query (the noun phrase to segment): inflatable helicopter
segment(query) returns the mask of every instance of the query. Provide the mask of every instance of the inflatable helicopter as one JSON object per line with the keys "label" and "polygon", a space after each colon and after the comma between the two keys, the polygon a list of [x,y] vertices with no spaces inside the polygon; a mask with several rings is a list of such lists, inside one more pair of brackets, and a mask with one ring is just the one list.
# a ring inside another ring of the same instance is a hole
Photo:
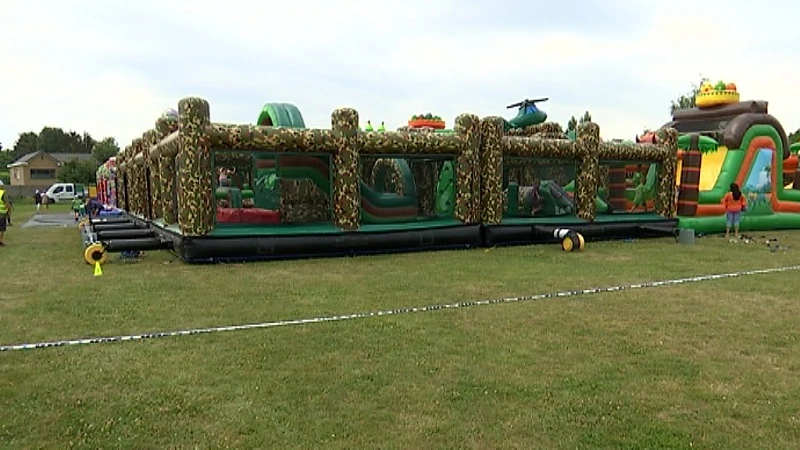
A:
{"label": "inflatable helicopter", "polygon": [[514,129],[521,129],[526,127],[544,122],[547,118],[547,114],[536,106],[537,103],[548,101],[548,98],[541,98],[537,99],[526,99],[508,106],[507,109],[518,108],[518,112],[517,116],[510,120],[505,121],[505,130]]}

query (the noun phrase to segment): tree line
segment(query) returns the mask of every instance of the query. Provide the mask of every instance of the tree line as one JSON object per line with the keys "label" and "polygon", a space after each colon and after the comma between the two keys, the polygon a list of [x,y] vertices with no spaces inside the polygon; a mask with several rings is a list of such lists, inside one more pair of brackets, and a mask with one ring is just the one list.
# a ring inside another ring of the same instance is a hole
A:
{"label": "tree line", "polygon": [[578,126],[585,123],[593,121],[590,113],[587,110],[581,117],[580,119],[576,119],[573,115],[569,120],[567,124],[566,131],[568,132],[572,131],[576,131]]}
{"label": "tree line", "polygon": [[7,183],[9,179],[7,166],[26,155],[37,152],[72,154],[91,154],[94,158],[85,160],[72,160],[65,163],[59,173],[59,180],[63,182],[71,182],[88,184],[94,182],[97,168],[111,157],[117,155],[120,149],[116,139],[112,137],[107,137],[101,140],[96,140],[87,132],[81,133],[56,127],[47,126],[38,132],[28,131],[19,134],[18,138],[11,148],[4,148],[0,142],[0,179]]}

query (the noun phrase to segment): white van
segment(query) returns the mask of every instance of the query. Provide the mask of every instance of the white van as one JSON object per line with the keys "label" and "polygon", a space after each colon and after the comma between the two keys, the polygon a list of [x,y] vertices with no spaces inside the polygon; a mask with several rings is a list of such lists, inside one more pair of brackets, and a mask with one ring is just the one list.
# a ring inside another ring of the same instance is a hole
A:
{"label": "white van", "polygon": [[49,198],[50,202],[70,201],[76,197],[79,198],[85,198],[88,194],[88,193],[84,185],[73,183],[55,183],[49,187],[45,193],[45,195]]}

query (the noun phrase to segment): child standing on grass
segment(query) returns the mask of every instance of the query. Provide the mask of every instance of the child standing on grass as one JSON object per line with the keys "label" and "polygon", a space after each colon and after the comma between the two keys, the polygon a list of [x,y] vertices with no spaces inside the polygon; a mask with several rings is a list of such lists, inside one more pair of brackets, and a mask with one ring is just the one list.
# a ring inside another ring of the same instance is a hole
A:
{"label": "child standing on grass", "polygon": [[722,200],[726,213],[726,231],[725,238],[729,238],[731,226],[732,228],[733,226],[735,235],[737,239],[740,237],[739,232],[741,213],[747,208],[747,201],[741,191],[737,183],[731,183],[729,192],[725,194]]}
{"label": "child standing on grass", "polygon": [[83,203],[80,198],[74,197],[71,203],[71,208],[73,212],[74,218],[76,222],[79,220],[80,216],[80,210],[81,208]]}

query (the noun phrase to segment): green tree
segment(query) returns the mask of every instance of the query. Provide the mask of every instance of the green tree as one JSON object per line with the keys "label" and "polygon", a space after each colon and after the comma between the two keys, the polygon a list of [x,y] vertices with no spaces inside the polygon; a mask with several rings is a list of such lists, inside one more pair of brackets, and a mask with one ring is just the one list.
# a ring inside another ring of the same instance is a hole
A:
{"label": "green tree", "polygon": [[14,160],[12,151],[7,150],[0,150],[0,171],[5,170],[9,164],[13,163]]}
{"label": "green tree", "polygon": [[3,149],[1,142],[0,145],[0,179],[5,183],[10,184],[10,178],[9,173],[6,166],[13,162],[13,156],[12,152],[8,149]]}
{"label": "green tree", "polygon": [[81,135],[73,131],[66,132],[60,128],[47,126],[43,128],[38,134],[37,150],[52,153],[91,153],[92,148],[94,141],[88,133]]}
{"label": "green tree", "polygon": [[691,90],[671,102],[670,109],[670,114],[672,114],[676,111],[681,110],[695,108],[695,98],[701,87],[703,83],[704,83],[710,80],[705,77],[701,77],[699,84],[692,84]]}
{"label": "green tree", "polygon": [[790,144],[796,143],[800,142],[800,128],[788,135],[788,139]]}
{"label": "green tree", "polygon": [[20,134],[16,142],[15,143],[12,151],[14,160],[18,159],[27,154],[36,152],[38,147],[38,137],[37,133],[31,132],[25,132]]}
{"label": "green tree", "polygon": [[92,153],[94,157],[99,164],[105,163],[109,158],[117,155],[120,149],[114,137],[107,137],[102,140],[93,144]]}
{"label": "green tree", "polygon": [[76,183],[89,184],[95,182],[96,178],[96,171],[99,166],[94,160],[83,160],[73,159],[64,163],[58,177],[60,181],[70,183]]}
{"label": "green tree", "polygon": [[590,113],[587,110],[580,119],[578,124],[582,124],[587,123],[592,121],[592,117]]}
{"label": "green tree", "polygon": [[93,153],[94,146],[97,142],[89,133],[85,132],[79,137],[78,141],[80,146],[80,151],[76,151],[73,153]]}
{"label": "green tree", "polygon": [[578,122],[575,116],[572,116],[569,120],[567,124],[567,131],[575,131],[577,128]]}

